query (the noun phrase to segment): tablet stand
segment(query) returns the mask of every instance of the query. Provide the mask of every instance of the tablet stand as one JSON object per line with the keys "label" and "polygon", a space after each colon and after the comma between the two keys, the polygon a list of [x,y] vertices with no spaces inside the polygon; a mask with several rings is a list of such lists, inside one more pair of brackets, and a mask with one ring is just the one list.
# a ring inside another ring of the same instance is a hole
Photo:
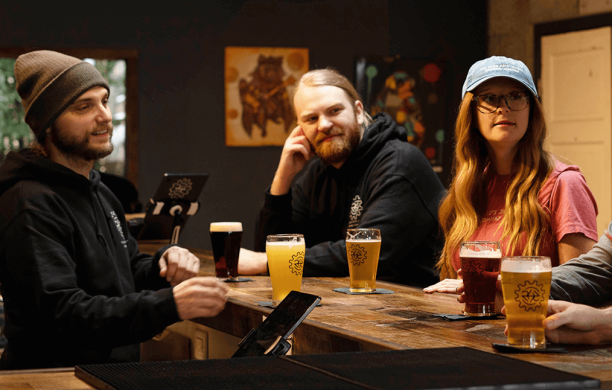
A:
{"label": "tablet stand", "polygon": [[287,340],[293,332],[316,306],[321,301],[320,297],[313,295],[295,291],[291,291],[283,301],[271,312],[263,323],[257,328],[250,331],[240,342],[237,350],[232,357],[259,356],[279,356],[284,355],[290,350],[291,345]]}
{"label": "tablet stand", "polygon": [[200,204],[199,201],[191,202],[181,198],[175,199],[168,199],[156,201],[152,199],[150,200],[153,208],[152,215],[165,215],[174,216],[173,221],[172,236],[170,240],[170,244],[177,244],[183,219],[184,210],[187,210],[185,214],[189,216],[193,216],[198,212]]}

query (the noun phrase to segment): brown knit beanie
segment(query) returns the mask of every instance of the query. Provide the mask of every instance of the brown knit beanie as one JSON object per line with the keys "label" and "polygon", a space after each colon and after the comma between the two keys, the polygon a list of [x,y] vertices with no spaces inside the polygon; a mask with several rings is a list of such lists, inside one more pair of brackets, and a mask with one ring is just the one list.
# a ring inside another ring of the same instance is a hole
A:
{"label": "brown knit beanie", "polygon": [[101,86],[110,91],[108,83],[94,66],[77,58],[52,51],[41,50],[32,52],[19,56],[16,61],[14,71],[17,84],[17,90],[21,98],[25,113],[25,121],[36,135],[50,127],[57,117],[75,100],[85,92],[94,87]]}

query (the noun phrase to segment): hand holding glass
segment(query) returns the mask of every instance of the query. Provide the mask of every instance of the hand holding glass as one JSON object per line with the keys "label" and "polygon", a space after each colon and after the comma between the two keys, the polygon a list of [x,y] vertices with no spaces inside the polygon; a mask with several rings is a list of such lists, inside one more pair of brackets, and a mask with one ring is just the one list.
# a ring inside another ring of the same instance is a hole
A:
{"label": "hand holding glass", "polygon": [[381,235],[379,229],[348,229],[346,239],[347,258],[348,262],[350,278],[350,292],[365,292],[367,293],[376,291],[376,277],[379,257],[381,244]]}
{"label": "hand holding glass", "polygon": [[273,291],[273,302],[276,304],[283,300],[291,290],[300,292],[303,272],[305,249],[305,243],[303,235],[299,234],[285,234],[281,235],[273,235],[267,236],[266,245],[266,250],[268,261],[268,265]]}
{"label": "hand holding glass", "polygon": [[499,242],[479,241],[462,242],[460,249],[461,266],[465,296],[465,305],[464,314],[470,316],[491,316],[496,315],[495,304],[496,284],[499,274],[501,258],[501,246]]}
{"label": "hand holding glass", "polygon": [[507,343],[515,346],[532,349],[539,348],[545,348],[545,331],[543,325],[543,321],[546,317],[552,275],[552,271],[550,258],[541,256],[517,256],[515,257],[505,257],[502,261],[501,270],[502,290],[508,327]]}

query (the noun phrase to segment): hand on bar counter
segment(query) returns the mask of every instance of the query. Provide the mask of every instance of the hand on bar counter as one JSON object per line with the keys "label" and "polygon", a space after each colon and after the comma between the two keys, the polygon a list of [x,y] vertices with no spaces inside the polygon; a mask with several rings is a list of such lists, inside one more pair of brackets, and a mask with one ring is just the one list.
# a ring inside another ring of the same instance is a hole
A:
{"label": "hand on bar counter", "polygon": [[268,270],[267,265],[267,256],[265,252],[258,252],[252,251],[241,247],[240,251],[238,267],[239,274],[244,275],[248,275],[267,274]]}
{"label": "hand on bar counter", "polygon": [[463,286],[462,279],[445,279],[431,286],[424,288],[423,291],[427,293],[432,293],[436,292],[445,293],[456,294],[460,294],[459,288]]}

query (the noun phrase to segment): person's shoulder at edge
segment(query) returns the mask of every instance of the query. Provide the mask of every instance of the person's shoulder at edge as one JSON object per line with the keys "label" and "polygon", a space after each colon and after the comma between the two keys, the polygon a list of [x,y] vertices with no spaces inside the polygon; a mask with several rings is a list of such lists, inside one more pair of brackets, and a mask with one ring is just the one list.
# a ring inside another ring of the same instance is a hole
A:
{"label": "person's shoulder at edge", "polygon": [[578,179],[586,184],[586,180],[577,165],[570,165],[564,162],[554,159],[554,166],[552,171],[551,171],[542,188],[539,195],[540,199],[547,199],[555,188],[561,183],[569,180]]}
{"label": "person's shoulder at edge", "polygon": [[575,172],[581,176],[583,176],[580,169],[577,165],[573,165],[569,163],[564,162],[556,158],[553,158],[554,167],[550,174],[548,179],[554,179],[559,177],[566,173],[570,173],[570,174]]}

